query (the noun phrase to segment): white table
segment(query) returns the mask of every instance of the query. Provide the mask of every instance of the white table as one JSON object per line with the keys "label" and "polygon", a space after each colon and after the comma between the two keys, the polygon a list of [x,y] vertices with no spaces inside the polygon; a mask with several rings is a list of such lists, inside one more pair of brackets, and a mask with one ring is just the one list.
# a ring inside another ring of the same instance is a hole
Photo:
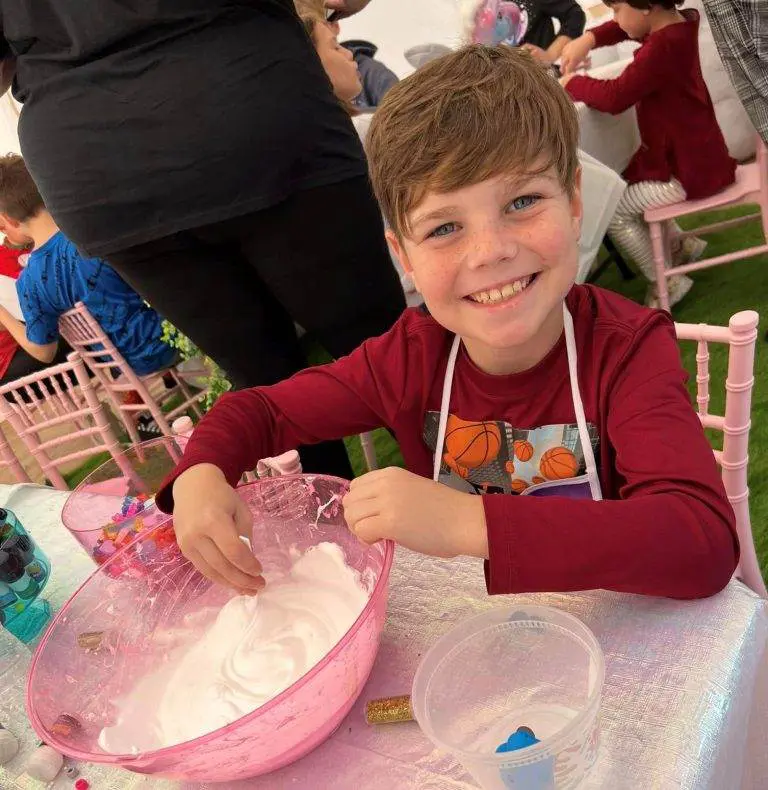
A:
{"label": "white table", "polygon": [[[566,609],[579,617],[595,631],[606,655],[606,682],[603,695],[600,756],[583,789],[632,790],[759,790],[768,786],[766,748],[768,701],[768,604],[735,581],[720,595],[700,602],[679,602],[601,592],[517,596],[518,601],[532,601]],[[358,703],[334,736],[309,756],[276,774],[248,781],[208,786],[172,783],[93,766],[81,767],[93,790],[214,790],[225,787],[229,790],[334,790],[380,788],[403,790],[469,790],[474,786],[455,761],[433,749],[414,723],[373,729],[364,723],[364,702],[375,697],[407,693],[420,655],[459,620],[490,607],[510,605],[511,597],[488,598],[484,590],[481,565],[471,560],[444,562],[399,550],[392,574],[388,622],[371,678]],[[59,522],[59,511],[67,494],[28,486],[0,488],[0,500],[18,515],[52,559],[53,572],[46,594],[56,608],[94,567]],[[0,771],[2,790],[37,789],[40,785],[18,776],[36,741],[23,713],[23,684],[20,678],[8,689],[0,678],[0,711],[23,742],[22,754]],[[56,790],[71,789],[73,780],[61,777],[51,786]]]}

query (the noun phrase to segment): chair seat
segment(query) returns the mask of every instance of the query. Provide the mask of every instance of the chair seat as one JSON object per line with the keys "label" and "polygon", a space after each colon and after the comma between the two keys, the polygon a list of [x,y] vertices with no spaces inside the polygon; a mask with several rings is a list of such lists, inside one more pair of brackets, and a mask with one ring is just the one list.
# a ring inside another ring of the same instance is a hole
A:
{"label": "chair seat", "polygon": [[659,223],[682,216],[716,209],[734,203],[742,201],[747,195],[759,193],[760,187],[760,174],[757,162],[744,165],[739,165],[736,170],[736,177],[734,183],[709,198],[681,202],[657,208],[652,208],[645,211],[644,216],[646,221],[650,223]]}

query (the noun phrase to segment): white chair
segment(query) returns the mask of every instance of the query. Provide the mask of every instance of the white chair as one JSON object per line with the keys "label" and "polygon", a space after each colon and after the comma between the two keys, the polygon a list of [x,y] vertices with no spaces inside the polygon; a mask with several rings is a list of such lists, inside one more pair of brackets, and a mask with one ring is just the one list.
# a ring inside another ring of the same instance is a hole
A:
{"label": "white chair", "polygon": [[626,188],[626,184],[621,176],[588,154],[580,150],[579,157],[582,169],[582,195],[584,207],[579,249],[579,265],[576,282],[581,284],[587,280],[617,206]]}

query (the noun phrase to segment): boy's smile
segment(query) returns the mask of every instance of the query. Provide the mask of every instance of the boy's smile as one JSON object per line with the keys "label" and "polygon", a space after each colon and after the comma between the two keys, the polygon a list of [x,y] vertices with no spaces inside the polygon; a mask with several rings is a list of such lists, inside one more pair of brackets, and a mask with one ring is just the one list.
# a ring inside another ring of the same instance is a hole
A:
{"label": "boy's smile", "polygon": [[430,192],[410,214],[409,234],[401,240],[388,231],[389,242],[405,269],[413,274],[414,281],[434,318],[449,330],[460,335],[473,362],[484,371],[498,375],[524,370],[538,363],[556,343],[562,331],[562,302],[574,282],[578,264],[578,245],[582,208],[578,178],[572,198],[562,188],[553,167],[539,174],[513,177],[503,174],[446,194]]}

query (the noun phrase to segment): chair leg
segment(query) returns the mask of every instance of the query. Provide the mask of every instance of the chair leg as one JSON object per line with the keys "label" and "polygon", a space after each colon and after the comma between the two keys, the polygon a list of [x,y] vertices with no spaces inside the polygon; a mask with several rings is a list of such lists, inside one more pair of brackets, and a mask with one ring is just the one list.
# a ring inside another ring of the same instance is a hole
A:
{"label": "chair leg", "polygon": [[198,418],[202,418],[202,412],[198,404],[199,398],[194,395],[185,381],[175,368],[169,369],[169,371],[180,388],[184,398],[184,400],[190,402],[190,406],[193,410]]}
{"label": "chair leg", "polygon": [[360,435],[361,444],[368,471],[372,471],[378,468],[378,461],[376,455],[373,439],[373,435],[371,432],[367,432]]}
{"label": "chair leg", "polygon": [[625,260],[608,235],[606,234],[603,239],[603,243],[606,249],[609,253],[609,260],[614,260],[623,280],[630,281],[636,279],[636,274],[630,269]]}
{"label": "chair leg", "polygon": [[666,248],[664,230],[661,223],[649,223],[649,227],[652,245],[656,275],[656,286],[660,308],[670,313],[666,266],[665,268]]}

